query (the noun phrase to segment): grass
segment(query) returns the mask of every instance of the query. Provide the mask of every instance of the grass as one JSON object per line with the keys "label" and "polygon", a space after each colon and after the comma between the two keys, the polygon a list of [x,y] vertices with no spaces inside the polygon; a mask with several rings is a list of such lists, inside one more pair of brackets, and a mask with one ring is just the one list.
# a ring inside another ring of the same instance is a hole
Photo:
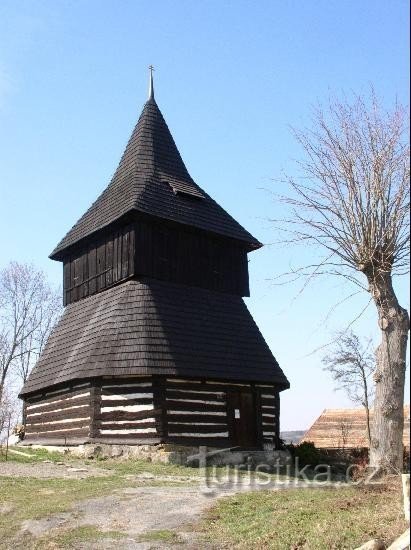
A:
{"label": "grass", "polygon": [[[81,479],[54,478],[48,479],[40,479],[33,477],[16,477],[0,476],[0,549],[19,548],[64,548],[71,544],[73,537],[92,537],[94,532],[91,527],[81,528],[72,532],[60,533],[58,537],[49,540],[56,546],[47,546],[44,538],[40,539],[37,545],[32,537],[24,535],[17,540],[16,536],[23,521],[30,519],[39,519],[67,511],[78,501],[112,494],[116,490],[127,487],[152,486],[181,486],[181,478],[185,477],[187,484],[198,479],[198,471],[185,468],[181,466],[150,463],[142,460],[126,460],[84,461],[56,452],[50,453],[43,449],[23,449],[30,457],[11,453],[8,458],[12,462],[38,464],[45,460],[73,465],[77,463],[80,465],[89,464],[103,468],[108,471],[108,475],[97,477],[92,476]],[[144,473],[153,474],[153,479],[140,480],[133,476]],[[169,476],[171,480],[160,480],[156,478],[160,476]]]}
{"label": "grass", "polygon": [[[130,474],[150,473],[154,475],[169,476],[176,476],[198,478],[200,472],[199,468],[171,464],[155,463],[140,459],[127,459],[123,458],[109,459],[85,459],[75,456],[70,453],[66,453],[55,451],[49,451],[43,448],[22,447],[18,446],[10,446],[7,461],[12,462],[31,464],[40,463],[46,460],[54,463],[61,462],[68,463],[71,465],[78,463],[82,465],[90,465],[102,468],[116,473],[125,475]],[[0,450],[0,462],[6,462],[5,449]]]}
{"label": "grass", "polygon": [[125,459],[106,459],[108,460],[94,462],[86,461],[86,462],[120,474],[125,475],[136,475],[144,473],[148,473],[157,476],[178,476],[186,478],[199,479],[199,469],[183,466],[171,464],[155,463],[143,460]]}
{"label": "grass", "polygon": [[[41,462],[45,460],[48,460],[55,463],[62,461],[72,461],[73,457],[68,454],[61,453],[56,451],[51,452],[45,449],[38,448],[37,450],[29,447],[11,446],[8,451],[7,461],[11,462],[26,463],[34,463]],[[6,451],[4,446],[0,450],[0,462],[6,462]],[[12,452],[16,450],[16,453]],[[23,453],[25,454],[18,454]]]}
{"label": "grass", "polygon": [[[314,550],[338,550],[354,548],[372,538],[380,538],[389,544],[407,528],[403,518],[401,488],[395,485],[383,487],[356,487],[343,485],[337,489],[322,489],[314,488],[300,489],[290,488],[280,491],[265,491],[244,493],[220,499],[200,525],[200,536],[221,548],[283,550],[288,548]],[[58,453],[49,453],[42,449],[23,449],[32,456],[10,454],[9,458],[14,462],[37,463],[48,460],[70,464],[88,464],[106,469],[109,475],[102,477],[37,479],[33,477],[0,477],[0,549],[33,549],[77,548],[80,542],[97,541],[107,538],[121,539],[127,535],[116,531],[106,532],[89,525],[67,530],[62,528],[37,539],[19,532],[22,521],[29,519],[39,519],[68,511],[77,501],[108,495],[119,489],[149,485],[172,486],[198,481],[203,471],[176,465],[151,463],[141,460],[128,460],[116,459],[83,461]],[[178,535],[169,529],[147,532],[140,540],[173,544],[179,542]],[[149,473],[153,478],[139,479],[138,474]]]}
{"label": "grass", "polygon": [[103,540],[103,539],[120,540],[125,538],[125,534],[118,531],[103,531],[92,525],[84,525],[76,528],[63,530],[53,535],[40,538],[35,544],[34,548],[39,550],[43,548],[52,548],[77,549],[79,543],[92,542],[97,542]]}
{"label": "grass", "polygon": [[182,541],[178,534],[174,531],[166,529],[162,530],[156,530],[150,531],[139,537],[139,542],[160,542],[172,544],[176,544]]}
{"label": "grass", "polygon": [[400,486],[390,486],[385,488],[346,487],[338,489],[293,489],[276,492],[243,493],[236,496],[222,499],[210,511],[201,528],[204,538],[223,548],[282,550],[287,549],[338,550],[355,548],[373,538],[380,538],[387,543],[391,542],[407,528],[403,515]]}

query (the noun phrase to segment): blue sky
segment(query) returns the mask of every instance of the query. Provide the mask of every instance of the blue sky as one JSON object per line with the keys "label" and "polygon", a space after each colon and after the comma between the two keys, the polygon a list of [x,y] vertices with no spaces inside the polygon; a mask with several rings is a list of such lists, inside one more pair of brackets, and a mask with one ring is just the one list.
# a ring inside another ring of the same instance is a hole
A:
{"label": "blue sky", "polygon": [[[272,243],[277,237],[269,219],[281,216],[283,206],[272,197],[277,185],[272,181],[285,173],[295,174],[295,159],[302,157],[289,128],[308,125],[311,105],[341,91],[366,93],[371,83],[388,106],[398,99],[409,101],[408,2],[396,0],[216,1],[21,1],[3,0],[0,5],[0,204],[0,267],[12,260],[31,261],[45,270],[55,285],[61,282],[61,265],[46,258],[54,246],[109,182],[143,105],[147,91],[147,65],[155,65],[156,98],[193,178],[263,243]],[[339,280],[319,281],[294,301],[298,287],[274,287],[272,278],[299,262],[301,251],[269,245],[250,256],[251,296],[246,302],[293,387],[282,395],[282,429],[305,429],[324,409],[350,405],[321,368],[322,353],[310,353],[331,339],[333,331],[343,328],[367,305],[368,296],[358,296],[337,309],[332,317],[325,319],[330,308],[351,291]],[[355,327],[361,334],[377,338],[375,311],[370,306]],[[401,304],[410,307],[405,279],[396,283]]]}

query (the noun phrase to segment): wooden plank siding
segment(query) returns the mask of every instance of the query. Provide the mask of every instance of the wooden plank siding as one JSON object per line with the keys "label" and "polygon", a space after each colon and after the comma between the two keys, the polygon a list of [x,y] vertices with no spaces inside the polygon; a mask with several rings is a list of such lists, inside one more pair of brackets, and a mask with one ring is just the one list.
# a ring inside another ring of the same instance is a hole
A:
{"label": "wooden plank siding", "polygon": [[133,276],[141,276],[219,291],[242,296],[249,296],[249,286],[247,252],[243,245],[199,231],[137,219],[134,223],[130,222],[123,228],[113,228],[86,245],[76,245],[64,259],[64,275],[63,280],[64,306],[110,287]]}
{"label": "wooden plank siding", "polygon": [[71,251],[69,255],[64,258],[63,296],[64,306],[106,289],[119,282],[127,279],[135,274],[134,263],[135,244],[134,233],[134,224],[128,224],[124,228],[115,230],[96,239],[85,245],[80,245]]}
{"label": "wooden plank siding", "polygon": [[244,245],[182,226],[176,226],[139,219],[136,223],[135,239],[136,257],[136,273],[142,275],[166,281],[175,282],[191,286],[195,286],[242,296],[249,296],[249,286],[247,252]]}

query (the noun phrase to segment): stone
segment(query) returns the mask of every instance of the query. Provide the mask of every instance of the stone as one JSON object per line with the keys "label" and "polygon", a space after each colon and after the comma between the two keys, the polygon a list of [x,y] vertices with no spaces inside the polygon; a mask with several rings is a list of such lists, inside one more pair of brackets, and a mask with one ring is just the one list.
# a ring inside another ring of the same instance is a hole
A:
{"label": "stone", "polygon": [[139,479],[155,479],[155,476],[152,474],[147,472],[143,472],[141,473],[136,475],[135,477]]}
{"label": "stone", "polygon": [[386,546],[385,545],[381,540],[377,539],[374,539],[369,541],[361,546],[355,549],[356,550],[385,550]]}
{"label": "stone", "polygon": [[123,447],[119,446],[112,446],[110,454],[111,458],[118,458],[124,455],[124,451]]}
{"label": "stone", "polygon": [[8,444],[12,446],[16,445],[19,443],[20,439],[19,435],[13,434],[9,436],[8,440]]}
{"label": "stone", "polygon": [[14,508],[11,504],[7,503],[3,503],[5,504],[0,504],[0,515],[7,514],[8,514],[14,510]]}
{"label": "stone", "polygon": [[387,550],[405,550],[409,548],[410,548],[410,529],[408,528],[400,537],[389,546]]}
{"label": "stone", "polygon": [[405,517],[408,522],[410,521],[410,475],[409,473],[407,474],[402,474],[403,501],[404,511]]}

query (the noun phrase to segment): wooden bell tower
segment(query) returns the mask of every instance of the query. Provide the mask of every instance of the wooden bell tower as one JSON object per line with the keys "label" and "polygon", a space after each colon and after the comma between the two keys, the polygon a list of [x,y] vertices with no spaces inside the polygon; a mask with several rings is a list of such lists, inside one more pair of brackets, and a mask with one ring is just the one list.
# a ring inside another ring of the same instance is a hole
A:
{"label": "wooden bell tower", "polygon": [[63,263],[65,312],[20,394],[27,404],[27,442],[60,444],[98,442],[137,444],[180,443],[185,445],[236,446],[248,448],[276,447],[279,435],[279,392],[289,387],[287,380],[260,333],[241,297],[249,295],[247,254],[263,246],[196,184],[188,173],[154,97],[153,79],[151,70],[149,97],[110,184],[55,248],[50,257]]}

